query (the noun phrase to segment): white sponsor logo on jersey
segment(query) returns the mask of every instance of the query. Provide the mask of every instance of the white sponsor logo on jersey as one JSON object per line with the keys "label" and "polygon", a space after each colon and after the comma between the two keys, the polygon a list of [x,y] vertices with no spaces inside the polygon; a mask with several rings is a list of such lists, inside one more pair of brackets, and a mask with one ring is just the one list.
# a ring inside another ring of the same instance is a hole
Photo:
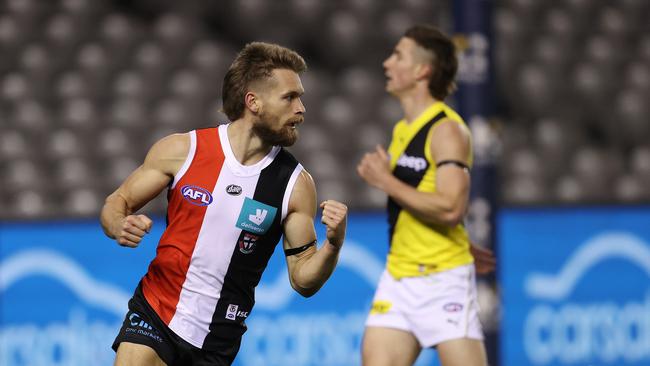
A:
{"label": "white sponsor logo on jersey", "polygon": [[414,157],[404,154],[400,156],[397,162],[397,165],[403,167],[410,168],[418,172],[419,172],[427,168],[427,162],[424,158],[420,157]]}
{"label": "white sponsor logo on jersey", "polygon": [[239,309],[239,305],[233,304],[229,304],[227,310],[225,318],[231,320],[236,320],[237,317],[246,318],[247,318],[249,313],[248,311],[238,310]]}
{"label": "white sponsor logo on jersey", "polygon": [[256,213],[255,214],[251,214],[248,216],[249,220],[257,225],[261,225],[264,221],[268,213],[269,212],[265,209],[256,209]]}

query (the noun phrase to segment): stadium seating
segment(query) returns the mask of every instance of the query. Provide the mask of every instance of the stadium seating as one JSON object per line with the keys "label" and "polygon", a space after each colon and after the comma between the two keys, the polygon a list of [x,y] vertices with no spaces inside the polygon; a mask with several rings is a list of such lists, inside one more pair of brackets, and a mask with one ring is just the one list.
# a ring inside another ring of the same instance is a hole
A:
{"label": "stadium seating", "polygon": [[[167,134],[227,122],[221,111],[221,80],[231,60],[245,42],[256,40],[274,41],[297,49],[307,58],[311,71],[304,75],[306,122],[301,128],[302,138],[292,151],[315,177],[320,197],[344,199],[354,209],[377,209],[384,206],[384,194],[366,187],[353,170],[363,153],[389,141],[392,125],[401,115],[398,103],[383,92],[384,78],[381,63],[405,28],[416,21],[430,21],[450,30],[450,2],[417,0],[387,3],[360,0],[327,2],[313,0],[272,2],[256,0],[217,3],[158,1],[118,1],[64,0],[60,1],[10,0],[0,3],[0,149],[1,186],[0,191],[0,217],[13,219],[96,216],[103,200],[143,159],[148,146]],[[563,0],[544,2],[529,0],[495,1],[494,34],[495,88],[498,92],[504,149],[499,160],[501,199],[507,204],[529,204],[597,202],[637,202],[650,200],[650,150],[649,146],[650,48],[650,4],[642,0],[617,1]],[[164,196],[152,203],[151,209],[160,213],[164,206]],[[291,20],[279,22],[273,17],[281,15]]]}

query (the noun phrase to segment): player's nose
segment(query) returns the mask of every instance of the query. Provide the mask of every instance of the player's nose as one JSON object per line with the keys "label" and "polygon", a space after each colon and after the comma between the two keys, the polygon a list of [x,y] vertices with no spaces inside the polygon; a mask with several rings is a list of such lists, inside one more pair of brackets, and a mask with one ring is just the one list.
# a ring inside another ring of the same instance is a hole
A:
{"label": "player's nose", "polygon": [[295,113],[300,114],[304,114],[306,111],[306,109],[301,99],[299,97],[297,100]]}

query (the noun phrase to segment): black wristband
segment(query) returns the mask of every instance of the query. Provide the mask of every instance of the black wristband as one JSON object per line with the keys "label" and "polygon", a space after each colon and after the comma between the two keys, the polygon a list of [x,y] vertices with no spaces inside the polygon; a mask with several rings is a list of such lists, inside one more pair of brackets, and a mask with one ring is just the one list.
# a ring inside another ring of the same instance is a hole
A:
{"label": "black wristband", "polygon": [[290,256],[298,254],[303,252],[310,248],[311,246],[315,246],[317,242],[316,240],[313,241],[300,247],[286,249],[284,250],[285,256]]}

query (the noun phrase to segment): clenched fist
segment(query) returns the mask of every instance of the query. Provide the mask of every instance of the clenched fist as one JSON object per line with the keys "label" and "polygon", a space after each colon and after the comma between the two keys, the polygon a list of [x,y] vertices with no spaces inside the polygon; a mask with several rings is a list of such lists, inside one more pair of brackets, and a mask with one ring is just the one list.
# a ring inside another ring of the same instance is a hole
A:
{"label": "clenched fist", "polygon": [[149,232],[153,223],[151,219],[144,215],[129,215],[118,221],[114,227],[113,232],[113,236],[119,245],[134,248],[138,246],[145,234]]}
{"label": "clenched fist", "polygon": [[383,191],[385,191],[384,187],[387,180],[393,177],[392,176],[390,165],[390,157],[386,151],[382,146],[377,145],[374,152],[366,153],[357,167],[357,172],[361,178],[365,180],[370,185]]}
{"label": "clenched fist", "polygon": [[326,227],[326,235],[329,242],[331,244],[338,248],[342,247],[345,236],[347,220],[347,213],[348,209],[345,204],[332,200],[326,200],[321,203],[319,207],[323,209],[321,221]]}

